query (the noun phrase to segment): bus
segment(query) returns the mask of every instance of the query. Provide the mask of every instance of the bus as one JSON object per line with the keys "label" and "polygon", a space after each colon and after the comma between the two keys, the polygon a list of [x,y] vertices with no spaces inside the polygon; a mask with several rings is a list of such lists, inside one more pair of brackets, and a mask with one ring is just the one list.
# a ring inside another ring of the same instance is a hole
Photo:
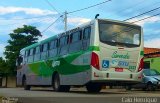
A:
{"label": "bus", "polygon": [[69,91],[71,87],[78,86],[85,86],[88,92],[100,92],[103,86],[120,85],[120,86],[131,85],[141,82],[142,78],[143,60],[143,36],[142,29],[140,26],[130,23],[115,20],[103,19],[94,19],[94,20],[79,26],[73,29],[51,37],[22,49],[19,56],[17,60],[17,85],[25,86],[24,87],[25,90],[30,90],[31,86],[51,86],[55,91],[60,92],[65,92]]}

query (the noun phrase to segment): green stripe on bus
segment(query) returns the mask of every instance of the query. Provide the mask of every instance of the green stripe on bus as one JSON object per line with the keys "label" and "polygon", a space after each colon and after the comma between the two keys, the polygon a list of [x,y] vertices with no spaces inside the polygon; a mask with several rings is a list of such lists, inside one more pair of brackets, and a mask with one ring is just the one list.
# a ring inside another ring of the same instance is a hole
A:
{"label": "green stripe on bus", "polygon": [[60,74],[65,75],[73,74],[85,71],[89,69],[90,69],[90,65],[74,65],[70,63],[63,58],[59,59],[56,61],[60,61],[60,65],[55,67],[53,67],[51,66],[52,60],[48,62],[50,62],[48,66],[47,62],[41,62],[30,64],[29,65],[29,69],[30,67],[31,71],[37,75],[41,76],[48,77],[52,75],[54,71],[56,71]]}
{"label": "green stripe on bus", "polygon": [[[100,50],[98,46],[91,46],[85,51],[81,50],[81,51],[74,53],[69,54],[64,58],[63,56],[59,57],[58,56],[52,59],[48,60],[45,61],[45,60],[40,61],[35,63],[29,64],[29,69],[30,67],[31,71],[37,75],[46,77],[51,76],[54,71],[58,71],[60,74],[67,75],[76,73],[85,71],[89,69],[90,69],[90,65],[75,65],[71,64],[72,62],[73,61],[81,55],[83,55],[85,53],[93,51],[98,51]],[[52,62],[55,61],[60,61],[61,64],[60,65],[53,68],[52,66]]]}
{"label": "green stripe on bus", "polygon": [[90,51],[100,51],[100,50],[99,46],[91,46],[87,49]]}

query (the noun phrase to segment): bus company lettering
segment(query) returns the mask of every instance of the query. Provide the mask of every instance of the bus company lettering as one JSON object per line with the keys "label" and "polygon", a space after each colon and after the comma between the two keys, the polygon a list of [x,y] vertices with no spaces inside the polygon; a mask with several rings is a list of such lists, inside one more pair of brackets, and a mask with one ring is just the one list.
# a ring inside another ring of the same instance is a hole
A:
{"label": "bus company lettering", "polygon": [[52,67],[55,67],[60,65],[60,61],[53,61],[52,63]]}
{"label": "bus company lettering", "polygon": [[120,66],[129,66],[129,62],[125,61],[112,60],[111,64],[113,67]]}
{"label": "bus company lettering", "polygon": [[123,61],[119,61],[118,65],[121,66],[128,66],[129,64],[129,62]]}
{"label": "bus company lettering", "polygon": [[128,53],[126,54],[118,54],[118,52],[116,51],[112,54],[112,58],[118,58],[125,59],[129,59],[129,57]]}

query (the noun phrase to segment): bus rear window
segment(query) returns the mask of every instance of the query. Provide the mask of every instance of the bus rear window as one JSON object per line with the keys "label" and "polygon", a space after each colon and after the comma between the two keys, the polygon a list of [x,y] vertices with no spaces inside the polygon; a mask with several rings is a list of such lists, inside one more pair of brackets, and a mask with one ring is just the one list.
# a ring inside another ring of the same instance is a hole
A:
{"label": "bus rear window", "polygon": [[140,45],[140,40],[141,28],[137,26],[138,27],[134,26],[121,24],[104,22],[100,22],[99,25],[99,29],[100,41],[107,44],[115,46],[118,45],[128,47],[136,47]]}

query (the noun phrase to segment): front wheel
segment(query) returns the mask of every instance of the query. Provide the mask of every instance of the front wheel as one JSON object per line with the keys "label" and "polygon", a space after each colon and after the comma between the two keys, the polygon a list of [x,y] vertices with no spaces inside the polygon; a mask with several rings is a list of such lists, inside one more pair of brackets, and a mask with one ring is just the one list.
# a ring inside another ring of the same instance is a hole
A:
{"label": "front wheel", "polygon": [[27,85],[26,77],[23,77],[22,84],[24,88],[24,90],[30,90],[31,86],[29,85]]}
{"label": "front wheel", "polygon": [[103,85],[90,83],[86,85],[86,88],[88,92],[93,93],[97,93],[101,91],[102,87],[102,86]]}
{"label": "front wheel", "polygon": [[59,74],[55,74],[54,78],[53,79],[53,84],[52,82],[54,90],[57,92],[68,92],[70,90],[70,86],[66,85],[68,86],[64,85],[61,85],[60,83],[60,79]]}

